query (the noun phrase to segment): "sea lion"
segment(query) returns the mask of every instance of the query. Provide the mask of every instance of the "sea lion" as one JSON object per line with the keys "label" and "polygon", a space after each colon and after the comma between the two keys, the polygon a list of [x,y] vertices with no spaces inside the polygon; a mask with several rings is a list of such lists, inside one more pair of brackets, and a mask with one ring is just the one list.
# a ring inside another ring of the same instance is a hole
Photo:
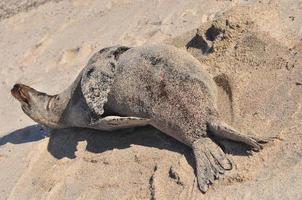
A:
{"label": "sea lion", "polygon": [[265,141],[242,134],[222,121],[217,110],[216,102],[217,96],[216,85],[201,63],[188,53],[184,51],[171,46],[159,44],[149,44],[132,48],[121,46],[117,46],[103,49],[93,55],[86,66],[68,89],[57,95],[48,95],[21,84],[16,84],[11,91],[12,95],[21,102],[21,106],[24,112],[35,121],[46,126],[54,128],[83,127],[109,131],[124,128],[148,125],[153,126],[192,148],[195,157],[197,177],[199,188],[202,192],[206,192],[211,183],[227,170],[232,170],[232,164],[220,147],[208,136],[212,134],[216,137],[245,143],[257,151],[261,148],[260,143]]}

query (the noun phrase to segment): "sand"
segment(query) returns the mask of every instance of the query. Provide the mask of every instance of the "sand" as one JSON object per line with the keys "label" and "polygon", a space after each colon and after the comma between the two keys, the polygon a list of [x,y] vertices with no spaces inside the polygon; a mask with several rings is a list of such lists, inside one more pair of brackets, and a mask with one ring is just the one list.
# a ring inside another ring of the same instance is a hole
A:
{"label": "sand", "polygon": [[[5,1],[0,2],[0,81],[0,199],[302,199],[302,58],[302,2],[293,0],[249,1],[199,1],[195,0],[179,1],[175,0],[157,1],[106,0],[102,1],[90,0],[64,0],[60,1],[34,0]],[[144,127],[129,131],[122,130],[114,133],[107,133],[83,129],[47,130],[36,124],[23,113],[18,102],[11,97],[10,90],[14,83],[21,82],[52,94],[60,92],[70,84],[94,52],[104,47],[120,44],[130,46],[136,46],[148,42],[164,42],[186,49],[201,62],[208,66],[208,70],[218,85],[219,93],[219,109],[224,119],[238,129],[246,133],[263,137],[278,136],[279,138],[265,145],[263,150],[258,153],[251,152],[243,145],[222,140],[221,145],[236,164],[236,168],[214,183],[205,195],[198,190],[194,172],[194,162],[190,149],[151,127]]]}

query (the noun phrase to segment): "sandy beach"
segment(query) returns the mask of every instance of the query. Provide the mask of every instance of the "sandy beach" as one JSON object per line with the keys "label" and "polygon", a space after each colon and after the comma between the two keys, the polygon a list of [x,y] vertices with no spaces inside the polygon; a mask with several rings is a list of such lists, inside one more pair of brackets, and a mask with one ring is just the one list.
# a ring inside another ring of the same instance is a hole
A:
{"label": "sandy beach", "polygon": [[[0,178],[0,199],[40,199],[72,199],[226,199],[302,199],[302,14],[302,2],[295,0],[217,0],[213,1],[197,0],[154,0],[150,1],[134,0],[5,0],[0,2]],[[270,142],[259,152],[252,152],[244,145],[228,141],[222,141],[221,146],[236,166],[213,184],[205,195],[198,190],[194,169],[194,160],[190,149],[152,127],[143,127],[128,131],[122,130],[112,133],[83,129],[50,130],[38,125],[23,113],[18,102],[11,96],[10,91],[15,83],[23,83],[50,94],[57,94],[69,86],[93,54],[100,49],[115,45],[136,46],[151,42],[166,43],[186,50],[204,64],[216,83],[219,91],[218,108],[224,120],[243,132],[261,137],[279,136],[276,140]]]}

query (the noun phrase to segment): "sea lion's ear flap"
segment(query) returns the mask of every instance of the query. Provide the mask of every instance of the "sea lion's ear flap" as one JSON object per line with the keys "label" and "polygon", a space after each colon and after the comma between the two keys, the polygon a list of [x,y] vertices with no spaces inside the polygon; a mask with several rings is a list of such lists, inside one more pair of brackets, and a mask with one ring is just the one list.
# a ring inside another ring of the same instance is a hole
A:
{"label": "sea lion's ear flap", "polygon": [[110,91],[113,80],[114,74],[110,69],[106,70],[106,67],[102,68],[98,67],[96,67],[95,63],[90,63],[84,70],[81,81],[81,90],[87,104],[95,119],[96,120],[101,117],[101,116],[104,112],[104,105],[107,101],[109,91]]}

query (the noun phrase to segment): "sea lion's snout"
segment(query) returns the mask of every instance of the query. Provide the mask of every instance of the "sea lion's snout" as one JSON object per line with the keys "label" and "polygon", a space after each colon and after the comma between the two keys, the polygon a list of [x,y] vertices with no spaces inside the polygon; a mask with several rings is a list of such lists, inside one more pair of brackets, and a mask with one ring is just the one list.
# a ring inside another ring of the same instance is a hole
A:
{"label": "sea lion's snout", "polygon": [[12,96],[13,96],[19,101],[22,103],[24,103],[28,104],[29,102],[30,97],[29,92],[32,88],[29,87],[25,85],[21,84],[15,84],[11,90],[11,92]]}
{"label": "sea lion's snout", "polygon": [[62,115],[56,115],[50,108],[50,101],[52,96],[50,96],[45,93],[38,91],[33,88],[30,87],[23,84],[18,83],[16,84],[15,84],[11,90],[11,95],[18,100],[21,104],[21,108],[25,114],[29,116],[30,118],[39,123],[49,127],[57,127],[56,124],[58,122],[59,118]]}

